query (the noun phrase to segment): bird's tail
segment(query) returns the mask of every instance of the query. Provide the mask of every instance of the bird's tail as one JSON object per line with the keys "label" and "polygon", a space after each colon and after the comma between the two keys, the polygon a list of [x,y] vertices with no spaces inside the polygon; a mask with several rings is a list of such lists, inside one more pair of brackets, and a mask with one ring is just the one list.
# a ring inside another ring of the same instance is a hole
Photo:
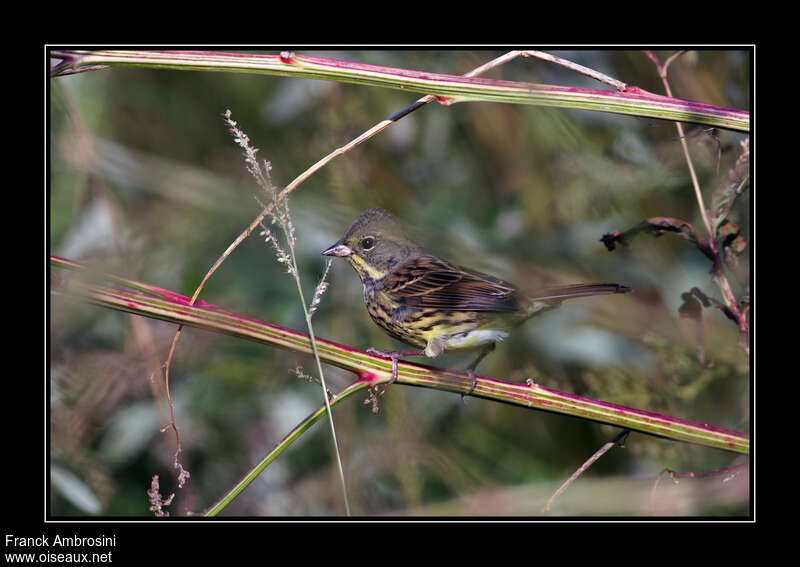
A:
{"label": "bird's tail", "polygon": [[563,301],[571,298],[622,293],[628,293],[632,291],[631,287],[619,284],[611,283],[582,283],[578,284],[574,284],[554,286],[541,289],[536,293],[529,297],[530,303],[529,316],[541,311],[556,307]]}
{"label": "bird's tail", "polygon": [[612,283],[582,283],[566,285],[555,286],[542,289],[531,298],[536,301],[549,301],[559,302],[569,298],[621,293],[627,293],[632,291],[632,288],[624,285]]}

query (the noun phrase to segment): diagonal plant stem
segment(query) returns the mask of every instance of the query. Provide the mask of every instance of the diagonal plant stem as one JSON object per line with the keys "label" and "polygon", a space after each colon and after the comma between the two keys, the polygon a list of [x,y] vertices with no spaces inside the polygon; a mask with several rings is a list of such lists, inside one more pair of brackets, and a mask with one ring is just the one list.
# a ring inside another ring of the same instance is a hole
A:
{"label": "diagonal plant stem", "polygon": [[606,443],[597,451],[574,472],[556,491],[548,500],[542,510],[543,514],[549,512],[551,505],[557,497],[561,495],[572,483],[596,461],[614,446],[617,445],[624,446],[624,439],[629,435],[630,431],[624,428],[610,441]]}
{"label": "diagonal plant stem", "polygon": [[[366,64],[283,52],[278,55],[204,51],[106,50],[50,50],[50,56],[62,60],[51,69],[51,75],[56,76],[114,66],[138,66],[170,69],[237,72],[331,80],[398,89],[432,95],[444,105],[467,101],[488,101],[581,109],[703,124],[709,126],[749,132],[750,124],[749,112],[652,94],[637,88],[626,88],[624,92],[537,84],[459,76]],[[525,53],[521,51],[511,51],[512,58]]]}
{"label": "diagonal plant stem", "polygon": [[[552,390],[530,382],[525,384],[478,376],[473,396],[590,420],[661,437],[739,453],[750,454],[750,437],[744,433]],[[126,291],[81,281],[72,277],[51,277],[51,293],[85,301],[105,307],[226,334],[302,353],[313,354],[309,336],[303,333],[230,312],[206,303],[203,307],[191,305],[189,298],[170,292],[171,299],[135,291]],[[392,374],[392,361],[317,337],[320,361],[354,372],[368,387],[390,382]],[[397,382],[408,385],[433,388],[457,393],[470,392],[471,380],[468,374],[399,361]],[[51,266],[79,270],[80,265],[51,255]],[[133,283],[138,289],[146,284]]]}

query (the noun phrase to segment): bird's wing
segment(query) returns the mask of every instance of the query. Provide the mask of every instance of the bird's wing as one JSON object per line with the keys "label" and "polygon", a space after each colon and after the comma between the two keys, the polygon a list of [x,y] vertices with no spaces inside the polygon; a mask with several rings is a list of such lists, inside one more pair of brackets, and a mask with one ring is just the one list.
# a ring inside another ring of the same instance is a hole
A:
{"label": "bird's wing", "polygon": [[402,307],[432,308],[456,311],[484,311],[507,312],[517,310],[519,306],[517,290],[513,285],[488,275],[464,269],[432,256],[426,255],[408,261],[388,275],[382,290]]}

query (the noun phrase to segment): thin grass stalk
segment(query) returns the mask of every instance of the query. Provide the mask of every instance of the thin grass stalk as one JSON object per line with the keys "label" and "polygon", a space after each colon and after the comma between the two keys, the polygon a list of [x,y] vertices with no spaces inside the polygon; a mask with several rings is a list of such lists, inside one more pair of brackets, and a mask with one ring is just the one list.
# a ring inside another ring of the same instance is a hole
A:
{"label": "thin grass stalk", "polygon": [[[225,120],[238,145],[244,150],[246,167],[262,189],[270,198],[273,209],[271,214],[273,223],[278,223],[284,235],[285,241],[289,248],[288,255],[279,244],[276,236],[271,234],[268,226],[262,224],[265,234],[275,249],[278,262],[285,265],[288,272],[294,279],[307,327],[314,357],[316,362],[321,389],[327,412],[336,462],[342,489],[346,515],[350,517],[350,508],[341,456],[332,413],[329,405],[327,384],[319,357],[309,307],[306,302],[302,287],[299,266],[296,258],[294,228],[290,215],[288,195],[279,200],[279,195],[271,180],[270,172],[271,164],[265,160],[263,166],[256,157],[257,149],[250,145],[249,137],[245,133],[231,117],[229,109],[225,114]],[[322,290],[318,284],[313,300],[318,302]],[[262,209],[268,209],[262,203]]]}
{"label": "thin grass stalk", "polygon": [[[634,87],[624,92],[528,83],[451,75],[351,62],[284,52],[278,55],[204,51],[112,50],[52,50],[49,56],[62,60],[51,69],[52,77],[88,70],[95,70],[111,66],[133,66],[182,70],[237,72],[331,80],[396,89],[436,96],[443,105],[469,101],[489,101],[542,106],[573,108],[701,124],[707,126],[749,132],[750,112],[686,100],[661,96]],[[525,52],[509,52],[516,56]]]}
{"label": "thin grass stalk", "polygon": [[328,418],[340,481],[342,489],[346,515],[351,516],[349,500],[339,446],[336,434],[326,380],[324,376],[314,329],[311,320],[311,314],[307,306],[300,280],[296,259],[294,246],[290,246],[292,261],[294,268],[294,276],[308,331],[313,356],[316,364],[321,386],[324,403],[323,407],[326,411]]}

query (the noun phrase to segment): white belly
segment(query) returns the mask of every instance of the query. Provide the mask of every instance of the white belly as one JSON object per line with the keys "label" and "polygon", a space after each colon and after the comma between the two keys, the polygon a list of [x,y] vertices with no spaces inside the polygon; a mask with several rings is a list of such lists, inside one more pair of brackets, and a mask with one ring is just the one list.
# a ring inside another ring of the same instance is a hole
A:
{"label": "white belly", "polygon": [[474,330],[469,332],[456,334],[449,337],[446,341],[446,349],[474,349],[495,342],[501,341],[507,337],[509,333],[501,330],[494,330],[485,329],[481,330]]}

